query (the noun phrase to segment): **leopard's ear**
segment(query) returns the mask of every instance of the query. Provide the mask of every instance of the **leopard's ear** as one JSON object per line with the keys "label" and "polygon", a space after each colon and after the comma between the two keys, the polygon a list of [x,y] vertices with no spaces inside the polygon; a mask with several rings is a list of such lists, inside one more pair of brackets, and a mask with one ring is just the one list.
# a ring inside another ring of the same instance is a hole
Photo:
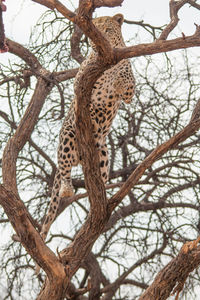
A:
{"label": "leopard's ear", "polygon": [[121,25],[122,25],[124,20],[124,16],[121,14],[117,14],[113,16],[113,19],[117,21],[121,27]]}

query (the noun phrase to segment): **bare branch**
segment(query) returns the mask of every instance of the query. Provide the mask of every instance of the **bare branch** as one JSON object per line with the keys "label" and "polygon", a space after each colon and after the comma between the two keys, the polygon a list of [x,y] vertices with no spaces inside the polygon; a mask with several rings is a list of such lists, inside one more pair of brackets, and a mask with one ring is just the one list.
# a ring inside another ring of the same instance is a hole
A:
{"label": "bare branch", "polygon": [[[45,152],[34,142],[33,141],[30,137],[28,140],[31,146],[46,160],[47,160],[54,170],[54,171],[56,170],[56,166],[55,164]],[[13,129],[17,129],[17,127],[16,123],[10,120],[9,119],[8,115],[4,112],[0,110],[0,117],[2,117],[6,122],[10,124],[10,125]]]}
{"label": "bare branch", "polygon": [[[55,0],[54,2],[55,8],[63,14],[67,18],[73,22],[80,27],[83,32],[93,41],[97,48],[97,50],[102,57],[106,58],[108,64],[112,64],[117,62],[124,58],[128,58],[133,57],[171,51],[178,49],[182,49],[196,46],[200,46],[200,29],[199,25],[194,35],[188,37],[180,38],[169,41],[164,41],[168,35],[171,30],[171,26],[177,26],[173,24],[175,23],[178,10],[187,2],[186,0],[178,1],[172,0],[170,1],[171,9],[171,13],[172,23],[168,29],[164,29],[159,39],[155,42],[151,44],[143,44],[135,46],[125,48],[115,49],[113,50],[106,38],[97,30],[91,21],[91,16],[94,9],[92,1],[84,0],[81,1],[79,6],[78,13],[71,18],[69,12],[59,1]],[[50,0],[43,0],[49,2],[47,1],[53,2]]]}
{"label": "bare branch", "polygon": [[76,15],[71,11],[64,6],[60,1],[56,0],[31,0],[34,2],[38,3],[47,7],[53,10],[56,9],[64,16],[69,20],[73,22],[74,22],[74,19]]}
{"label": "bare branch", "polygon": [[[13,137],[9,141],[7,145],[4,150],[3,159],[2,161],[3,179],[5,186],[8,190],[12,189],[17,195],[16,174],[16,162],[18,154],[25,144],[30,137],[38,118],[40,112],[46,98],[52,88],[52,85],[40,78],[39,78],[33,95],[25,114],[20,123]],[[9,172],[6,171],[9,170]]]}
{"label": "bare branch", "polygon": [[[30,255],[31,255],[36,259],[37,263],[41,265],[50,278],[53,280],[52,275],[53,273],[55,277],[55,280],[61,276],[65,276],[64,269],[62,265],[56,257],[54,253],[46,246],[39,234],[34,227],[32,223],[32,219],[23,203],[16,195],[11,192],[7,191],[3,185],[0,185],[0,203],[3,207],[7,215],[21,242]],[[45,258],[48,256],[48,259]]]}
{"label": "bare branch", "polygon": [[6,42],[9,48],[9,52],[16,55],[22,59],[34,70],[41,69],[42,67],[42,66],[39,62],[37,58],[27,49],[20,44],[9,39],[6,39]]}
{"label": "bare branch", "polygon": [[107,40],[101,33],[94,25],[91,20],[92,14],[95,8],[93,5],[93,1],[91,0],[84,0],[80,1],[80,2],[77,15],[73,13],[69,10],[61,3],[57,0],[31,0],[33,1],[49,7],[51,6],[52,9],[56,9],[64,16],[69,20],[78,25],[81,30],[95,43],[97,50],[100,54],[110,61],[110,58],[113,59],[113,53],[112,48]]}
{"label": "bare branch", "polygon": [[84,58],[82,54],[81,53],[79,45],[81,38],[83,34],[79,27],[78,26],[74,24],[74,31],[71,38],[71,54],[74,59],[80,64],[83,62]]}
{"label": "bare branch", "polygon": [[177,25],[179,21],[178,14],[178,12],[182,6],[186,5],[184,4],[189,4],[194,7],[198,9],[200,9],[200,5],[195,2],[197,1],[193,0],[178,0],[180,1],[174,0],[170,0],[169,4],[170,6],[170,16],[171,20],[170,22],[163,31],[158,39],[159,40],[166,40],[168,36],[171,32]]}
{"label": "bare branch", "polygon": [[58,72],[53,72],[52,74],[53,78],[57,79],[55,80],[59,82],[65,81],[69,79],[71,79],[75,77],[78,71],[78,68],[73,69],[67,70],[66,70]]}
{"label": "bare branch", "polygon": [[200,4],[196,3],[196,0],[188,0],[187,3],[188,3],[192,6],[198,9],[199,11],[200,9]]}
{"label": "bare branch", "polygon": [[6,9],[6,7],[2,2],[1,0],[0,3],[0,53],[3,53],[8,51],[8,48],[6,44],[5,37],[4,27],[3,18],[3,11],[7,10]]}
{"label": "bare branch", "polygon": [[102,6],[107,7],[112,7],[121,6],[124,0],[94,0],[94,6],[95,8],[104,7]]}
{"label": "bare branch", "polygon": [[188,1],[186,0],[180,0],[178,1],[174,0],[170,0],[169,4],[170,6],[170,16],[171,20],[170,22],[163,31],[158,39],[159,40],[166,40],[171,31],[176,27],[179,21],[178,14],[179,9]]}
{"label": "bare branch", "polygon": [[[170,149],[174,149],[177,145],[193,134],[200,127],[199,108],[194,113],[190,122],[183,130],[151,152],[151,145],[146,152],[143,146],[138,150],[142,152],[141,158],[147,152],[151,154],[136,168],[136,164],[139,164],[130,158],[123,161],[123,172],[116,171],[116,176],[121,176],[124,182],[127,177],[127,171],[134,171],[118,192],[109,201],[106,199],[105,188],[99,172],[99,160],[92,135],[92,128],[88,106],[94,84],[100,75],[113,64],[125,58],[147,55],[170,51],[177,49],[200,46],[200,27],[198,26],[195,34],[189,37],[183,35],[182,38],[166,41],[161,38],[158,42],[119,49],[113,49],[105,38],[95,27],[91,20],[92,14],[95,8],[102,6],[114,7],[121,4],[123,0],[93,0],[81,0],[77,14],[69,10],[57,0],[32,0],[51,9],[56,9],[69,20],[77,26],[96,44],[99,54],[96,58],[84,71],[79,80],[79,86],[75,88],[77,104],[77,136],[78,144],[82,158],[86,185],[88,192],[90,204],[90,210],[85,222],[68,247],[61,252],[60,256],[65,268],[58,264],[58,268],[61,272],[61,277],[56,272],[56,279],[53,284],[57,284],[55,297],[50,296],[53,287],[51,280],[54,275],[51,271],[49,264],[55,259],[57,265],[57,260],[53,255],[48,261],[48,257],[41,256],[41,247],[36,255],[36,259],[48,274],[48,278],[38,298],[42,300],[46,298],[58,300],[65,296],[67,290],[70,286],[69,281],[87,257],[94,243],[101,233],[109,229],[117,219],[115,214],[119,213],[121,218],[137,211],[156,211],[165,207],[189,207],[198,211],[198,205],[194,203],[181,203],[181,201],[174,203],[165,203],[165,198],[184,188],[199,184],[199,179],[196,174],[192,174],[193,178],[188,182],[165,191],[163,196],[159,194],[161,201],[137,202],[134,197],[129,196],[132,205],[120,209],[110,217],[114,209],[129,192],[132,187],[139,183],[144,185],[160,183],[156,176],[157,170],[150,169],[145,180],[138,182],[146,170],[157,160]],[[62,108],[64,107],[64,98],[59,83],[75,76],[77,69],[51,73],[42,68],[36,57],[20,45],[9,40],[11,52],[19,56],[29,65],[31,74],[35,75],[38,79],[36,87],[30,103],[14,135],[8,143],[3,155],[3,173],[6,190],[12,189],[17,195],[16,176],[16,162],[19,152],[27,141],[31,141],[30,137],[46,97],[55,84],[61,96]],[[14,225],[14,223],[25,218],[22,228],[16,230],[20,240],[35,260],[35,248],[44,246],[38,242],[34,231],[27,221],[34,222],[26,216],[24,207],[20,210],[21,204],[18,205],[18,199],[15,195],[12,203],[8,201],[17,212],[16,220],[5,203],[5,198],[11,196],[7,190],[6,195],[1,201],[5,207]],[[87,270],[91,271],[92,287],[82,288],[72,288],[72,294],[77,296],[89,290],[89,299],[99,299],[100,289],[103,275],[96,261],[90,261]],[[128,269],[111,285],[107,282],[101,292],[114,294],[117,288],[126,281],[128,274],[145,261],[144,257],[134,265]],[[76,31],[72,39],[72,46],[76,51],[72,56],[81,63],[83,59],[77,46],[82,33]],[[172,1],[171,19],[175,18],[179,8],[190,1]],[[73,202],[88,194],[82,194],[64,200],[57,214]],[[117,147],[123,144],[125,150],[130,145],[138,149],[139,145],[133,142],[129,144],[124,139]],[[38,153],[50,162],[41,150],[32,143]],[[165,31],[166,39],[177,20]],[[134,136],[135,128],[129,131],[128,139]],[[2,83],[17,79],[13,77],[7,78]],[[34,250],[29,250],[28,241],[32,245]],[[9,123],[11,128],[15,125],[14,121]],[[147,199],[152,189],[145,194]],[[120,186],[121,183],[111,185],[113,187]],[[6,120],[7,116],[3,112],[2,116]],[[177,132],[176,124],[173,132]],[[159,251],[157,243],[155,251]],[[54,99],[52,103],[58,106]],[[44,170],[38,163],[39,169]],[[55,165],[51,163],[52,167],[55,169]],[[124,155],[129,152],[124,150]],[[128,167],[132,160],[132,166]],[[133,121],[130,126],[134,127]],[[31,241],[28,239],[30,233]],[[107,299],[111,299],[109,294]],[[81,183],[84,186],[83,179]]]}
{"label": "bare branch", "polygon": [[134,21],[125,19],[124,22],[124,23],[129,24],[137,25],[142,27],[148,32],[152,35],[153,35],[154,39],[156,39],[156,31],[162,31],[164,26],[154,26],[150,24],[146,23],[145,24],[143,20],[141,21]]}
{"label": "bare branch", "polygon": [[158,53],[167,52],[179,49],[183,49],[191,47],[200,46],[200,26],[196,26],[196,30],[194,35],[182,38],[178,38],[171,40],[163,41],[165,40],[158,40],[153,43],[147,44],[142,44],[134,46],[123,48],[115,48],[114,51],[115,55],[119,61],[124,58],[128,58],[141,56],[146,55],[150,55]]}
{"label": "bare branch", "polygon": [[176,300],[178,296],[184,285],[185,281],[190,273],[200,265],[200,247],[197,246],[200,240],[200,238],[192,242],[188,242],[184,244],[179,253],[178,256],[168,263],[164,269],[159,272],[154,281],[141,297],[140,296],[139,300],[163,300],[167,299],[170,295],[174,288],[174,293],[178,292]]}
{"label": "bare branch", "polygon": [[129,177],[128,179],[121,188],[109,201],[109,205],[111,210],[113,210],[128,193],[131,189],[138,181],[144,173],[146,169],[150,167],[153,163],[165,153],[169,150],[174,148],[175,147],[180,143],[196,132],[200,127],[200,119],[195,119],[195,120],[191,122],[182,130],[170,139],[161,145],[156,148],[133,172]]}
{"label": "bare branch", "polygon": [[162,246],[157,249],[153,250],[149,255],[143,257],[129,268],[120,276],[118,277],[116,281],[102,289],[103,294],[104,293],[108,293],[108,295],[105,295],[102,300],[107,300],[111,299],[115,292],[124,281],[129,274],[135,269],[142,264],[146,262],[162,252],[166,247],[167,245],[167,240],[165,236],[164,235]]}

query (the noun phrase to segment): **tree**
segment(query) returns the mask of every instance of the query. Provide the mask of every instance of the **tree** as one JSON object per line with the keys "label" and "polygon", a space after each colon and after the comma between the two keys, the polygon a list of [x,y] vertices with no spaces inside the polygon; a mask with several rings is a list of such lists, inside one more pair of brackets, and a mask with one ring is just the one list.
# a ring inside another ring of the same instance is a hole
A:
{"label": "tree", "polygon": [[[4,227],[9,221],[17,233],[4,249],[2,257],[2,268],[8,280],[8,286],[5,298],[27,297],[25,290],[37,289],[32,298],[37,293],[39,284],[43,285],[37,299],[128,299],[167,299],[173,290],[178,296],[190,272],[194,270],[188,289],[195,293],[195,285],[199,278],[198,269],[200,253],[198,234],[199,228],[199,177],[198,173],[199,161],[198,149],[200,120],[199,116],[197,56],[194,61],[185,50],[178,66],[166,52],[200,45],[200,27],[196,25],[196,32],[192,35],[167,40],[169,35],[178,23],[178,11],[187,4],[199,10],[200,5],[191,0],[169,1],[171,22],[166,26],[159,29],[139,21],[137,25],[150,30],[155,39],[153,43],[136,45],[121,49],[112,49],[109,43],[94,26],[91,21],[93,11],[102,6],[114,7],[123,4],[122,0],[105,1],[95,0],[80,0],[76,14],[69,10],[57,0],[33,0],[51,9],[45,14],[38,25],[38,37],[36,28],[28,49],[10,39],[6,40],[9,51],[20,58],[14,65],[2,67],[2,99],[6,99],[7,103],[0,112],[1,119],[2,163],[2,173],[3,183],[0,187],[0,202],[4,210],[1,222]],[[99,54],[97,61],[86,69],[76,93],[78,100],[78,113],[77,132],[80,150],[83,154],[84,166],[84,179],[78,168],[74,181],[78,193],[73,197],[63,200],[58,215],[62,213],[71,223],[70,227],[51,235],[47,245],[43,242],[38,232],[45,213],[57,165],[52,158],[55,154],[58,132],[65,108],[70,103],[73,93],[69,95],[71,80],[77,73],[77,62],[81,62],[88,51],[87,36],[95,43]],[[133,65],[138,87],[132,107],[122,106],[120,112],[109,138],[111,156],[110,181],[106,187],[107,197],[103,183],[98,179],[99,169],[98,163],[93,159],[96,154],[87,111],[87,106],[94,83],[104,70],[122,59],[140,56]],[[40,265],[45,272],[37,277],[34,274],[34,260]],[[156,58],[142,56],[162,53],[162,64],[156,64]],[[58,248],[56,253],[47,246],[53,240],[52,247]],[[151,279],[160,271],[152,284]],[[24,282],[25,275],[30,281]],[[186,242],[178,253],[180,246]],[[194,107],[192,117],[190,111]],[[88,197],[85,192],[86,186]]]}

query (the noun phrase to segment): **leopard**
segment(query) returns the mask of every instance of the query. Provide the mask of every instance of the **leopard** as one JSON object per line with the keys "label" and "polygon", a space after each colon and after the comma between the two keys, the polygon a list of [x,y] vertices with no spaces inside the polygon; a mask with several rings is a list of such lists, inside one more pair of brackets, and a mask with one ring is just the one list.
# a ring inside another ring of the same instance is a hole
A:
{"label": "leopard", "polygon": [[[91,98],[89,105],[90,116],[93,127],[93,134],[95,142],[95,146],[99,154],[100,172],[104,185],[109,180],[109,165],[108,148],[106,142],[106,138],[110,131],[112,123],[116,115],[122,101],[128,104],[132,102],[135,90],[135,81],[131,64],[129,59],[123,59],[115,65],[112,65],[109,69],[105,70],[93,86]],[[64,197],[70,197],[74,195],[74,189],[72,183],[71,173],[72,167],[82,163],[78,153],[76,135],[76,95],[69,108],[68,113],[65,118],[60,132],[57,156],[58,161],[58,165],[54,180],[49,208],[41,230],[41,237],[45,240],[50,227],[56,216],[60,201]],[[124,19],[123,14],[115,14],[117,15],[100,17],[92,19],[94,24],[109,41],[112,47],[120,48],[125,47],[121,29]],[[80,76],[86,67],[98,54],[94,46],[91,41],[92,50],[88,57],[83,61],[75,78],[74,83],[74,89],[78,85]]]}

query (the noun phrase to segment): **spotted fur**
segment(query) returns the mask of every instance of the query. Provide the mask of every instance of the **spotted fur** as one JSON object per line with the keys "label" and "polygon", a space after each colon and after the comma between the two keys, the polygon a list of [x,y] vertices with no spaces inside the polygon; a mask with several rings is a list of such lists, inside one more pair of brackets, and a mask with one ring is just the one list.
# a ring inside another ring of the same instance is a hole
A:
{"label": "spotted fur", "polygon": [[[125,59],[104,72],[102,76],[98,79],[93,88],[90,106],[90,114],[94,130],[95,143],[99,154],[101,175],[105,184],[107,182],[109,170],[108,151],[106,143],[106,137],[110,130],[112,122],[117,112],[122,100],[126,103],[130,103],[133,96],[135,83],[131,67],[129,60]],[[72,167],[82,162],[78,156],[76,138],[75,116],[76,112],[76,98],[74,98],[71,105],[60,132],[60,137],[58,151],[58,168],[55,176],[50,206],[49,210],[42,228],[41,234],[44,240],[45,239],[50,226],[56,215],[59,204],[60,198],[65,197],[69,197],[74,194],[72,185],[71,172]],[[109,40],[113,47],[125,47],[121,32],[121,26],[123,22],[123,15],[118,14],[112,17],[102,17],[94,19],[94,24]],[[83,71],[86,65],[97,55],[93,45],[93,50],[89,57],[83,62],[75,79],[75,86],[78,84],[80,75]]]}

